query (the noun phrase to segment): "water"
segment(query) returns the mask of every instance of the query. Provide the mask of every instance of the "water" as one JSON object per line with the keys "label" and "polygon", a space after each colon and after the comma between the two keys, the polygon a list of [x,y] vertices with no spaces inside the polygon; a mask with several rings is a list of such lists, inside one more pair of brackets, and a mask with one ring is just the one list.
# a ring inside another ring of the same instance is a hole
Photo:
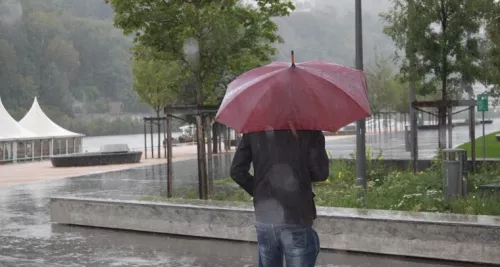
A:
{"label": "water", "polygon": [[[367,127],[367,133],[366,138],[367,146],[373,149],[375,153],[382,152],[385,157],[391,158],[403,156],[409,159],[410,153],[405,151],[404,132],[397,132],[377,134],[368,133],[372,130]],[[128,145],[131,150],[144,150],[144,134],[136,134],[134,135],[121,135],[111,136],[89,137],[83,138],[83,151],[94,152],[99,152],[101,145],[116,143],[124,143]],[[437,150],[438,141],[437,136],[437,130],[425,130],[418,132],[419,146],[419,157],[424,159],[433,157]],[[327,141],[326,147],[331,152],[334,157],[349,157],[351,153],[355,151],[355,135],[344,139]],[[456,146],[469,141],[469,134],[468,127],[455,127],[452,132],[453,136],[452,144]],[[500,126],[500,119],[495,119],[492,124],[485,125],[485,130],[486,134],[496,131]],[[476,138],[482,136],[482,125],[477,125],[475,129],[476,133]],[[158,134],[153,134],[153,147],[156,148],[158,143]],[[149,133],[147,136],[147,148],[151,147],[151,141]],[[182,133],[176,132],[171,135],[177,139]],[[161,143],[164,138],[163,132],[160,137]],[[399,129],[404,128],[399,125]]]}
{"label": "water", "polygon": [[[107,136],[87,137],[83,138],[82,145],[83,151],[92,152],[98,152],[100,149],[100,147],[106,144],[114,144],[118,143],[123,144],[127,144],[131,150],[144,150],[144,134],[135,134],[133,135],[123,135]],[[153,147],[156,147],[158,143],[158,135],[156,132],[153,136]],[[151,147],[151,137],[148,133],[147,138],[147,147]],[[172,135],[173,138],[177,138],[182,134],[179,132],[173,132]],[[162,132],[160,135],[160,142],[163,142],[164,138],[164,134]]]}
{"label": "water", "polygon": [[[404,132],[387,132],[379,134],[366,134],[366,147],[371,148],[375,156],[380,152],[384,158],[410,158],[410,152],[405,151],[405,139]],[[431,159],[436,155],[438,144],[438,130],[419,130],[418,133],[419,158],[424,159]],[[356,137],[352,136],[345,139],[326,141],[326,149],[331,152],[332,157],[337,158],[347,158],[352,156],[350,154],[354,152],[356,148]],[[454,147],[470,141],[468,127],[455,127],[452,131],[452,143]],[[497,131],[500,127],[500,120],[494,120],[492,124],[485,125],[485,134]],[[482,136],[482,124],[475,127],[476,138]]]}
{"label": "water", "polygon": [[[137,199],[143,196],[162,196],[166,187],[166,165],[157,165],[126,170],[79,177],[0,187],[0,254],[0,267],[87,266],[183,266],[188,267],[257,266],[257,251],[255,243],[247,243],[171,236],[158,234],[123,231],[51,224],[50,219],[49,196],[80,195],[118,199]],[[317,266],[326,267],[385,267],[389,266],[408,267],[424,267],[467,266],[463,264],[456,264],[360,254],[351,254],[342,252],[322,251],[319,257]],[[173,164],[174,180],[174,193],[183,186],[195,186],[197,181],[196,160],[182,161]],[[215,162],[216,178],[226,177],[232,154],[217,157]]]}

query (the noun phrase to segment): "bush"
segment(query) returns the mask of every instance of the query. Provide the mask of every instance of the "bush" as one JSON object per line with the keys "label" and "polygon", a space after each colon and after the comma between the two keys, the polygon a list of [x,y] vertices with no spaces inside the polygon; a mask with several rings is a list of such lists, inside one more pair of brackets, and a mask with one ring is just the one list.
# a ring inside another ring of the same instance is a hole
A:
{"label": "bush", "polygon": [[[367,190],[363,193],[362,188],[356,183],[355,164],[353,160],[339,160],[330,165],[330,176],[325,182],[314,184],[315,202],[319,206],[376,209],[421,212],[433,212],[486,215],[500,215],[500,196],[491,194],[480,194],[479,186],[490,183],[500,183],[500,169],[497,165],[483,166],[480,172],[469,175],[469,195],[455,200],[448,200],[444,198],[441,161],[438,156],[434,161],[432,167],[425,171],[415,174],[410,172],[390,171],[385,170],[382,164],[381,154],[374,156],[371,149],[367,149]],[[250,197],[229,178],[216,181],[216,193],[213,200],[234,201],[251,201]],[[197,198],[196,192],[190,192],[184,197],[191,198]],[[360,196],[364,196],[364,201],[360,201]],[[235,188],[230,191],[226,188]],[[222,186],[226,190],[221,190]]]}

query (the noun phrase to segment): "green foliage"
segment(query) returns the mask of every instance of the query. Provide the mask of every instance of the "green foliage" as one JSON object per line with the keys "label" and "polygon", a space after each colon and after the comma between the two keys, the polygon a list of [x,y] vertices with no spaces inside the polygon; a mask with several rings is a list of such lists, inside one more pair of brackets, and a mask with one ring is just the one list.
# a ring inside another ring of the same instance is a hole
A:
{"label": "green foliage", "polygon": [[375,113],[389,110],[404,113],[408,112],[409,107],[408,94],[409,96],[408,88],[394,73],[391,65],[390,58],[386,58],[376,57],[375,66],[368,71],[367,80],[370,105],[373,113]]}
{"label": "green foliage", "polygon": [[116,135],[137,134],[143,132],[143,124],[142,120],[135,119],[131,118],[118,118],[111,120],[97,117],[91,119],[75,118],[64,117],[60,119],[60,125],[65,128],[72,131],[84,134],[87,136],[97,136]]}
{"label": "green foliage", "polygon": [[496,2],[489,8],[490,12],[488,12],[487,17],[486,32],[487,40],[481,43],[479,48],[481,53],[485,58],[481,66],[485,76],[482,82],[484,85],[491,86],[489,94],[498,99],[500,96],[500,32],[500,3]]}
{"label": "green foliage", "polygon": [[[500,133],[500,132],[496,132],[485,135],[484,137],[480,137],[476,138],[475,142],[476,146],[476,158],[482,158],[483,156],[483,138],[485,138],[486,150],[486,157],[489,158],[500,158],[500,142],[496,140],[496,135]],[[458,147],[459,148],[467,150],[467,154],[469,158],[471,155],[472,150],[471,146],[471,142],[468,142],[463,144]]]}
{"label": "green foliage", "polygon": [[61,112],[57,115],[65,114],[72,115],[77,111],[84,113],[106,112],[101,103],[123,102],[125,111],[145,111],[144,105],[137,104],[137,96],[132,90],[132,78],[130,56],[131,38],[126,37],[112,25],[112,9],[101,0],[2,0],[0,4],[0,78],[2,82],[0,86],[1,97],[6,107],[12,110],[30,107],[34,96],[38,96],[40,103],[45,106],[53,106]]}
{"label": "green foliage", "polygon": [[[373,157],[373,153],[368,150],[367,159],[367,189],[364,202],[359,201],[359,195],[363,190],[356,184],[355,173],[355,164],[349,160],[334,161],[330,167],[330,176],[326,182],[314,184],[315,201],[318,206],[357,208],[392,210],[419,212],[435,212],[484,215],[500,215],[500,196],[480,191],[479,186],[486,184],[500,182],[500,170],[499,165],[483,166],[480,172],[469,176],[469,196],[453,200],[444,199],[442,171],[440,165],[440,159],[436,158],[432,168],[416,174],[405,172],[385,170],[381,165],[381,157]],[[216,181],[216,188],[226,188],[223,190],[219,190],[216,199],[226,201],[250,201],[250,197],[229,178]],[[197,194],[185,195],[186,198],[197,198]],[[231,184],[235,187],[232,191],[226,190]]]}
{"label": "green foliage", "polygon": [[255,66],[259,63],[268,61],[275,50],[273,43],[278,42],[282,39],[277,35],[277,25],[272,21],[271,17],[288,15],[294,7],[291,1],[280,1],[260,0],[256,1],[258,8],[245,5],[236,0],[201,1],[191,2],[180,0],[165,1],[161,0],[108,0],[115,11],[114,21],[116,26],[124,30],[124,34],[135,34],[135,43],[163,53],[173,61],[181,61],[196,90],[198,104],[208,103],[213,104],[220,96],[215,95],[214,89],[219,81],[228,73],[241,73]]}
{"label": "green foliage", "polygon": [[388,24],[384,32],[393,39],[399,49],[406,54],[400,71],[408,79],[410,61],[414,63],[415,76],[420,94],[428,94],[440,92],[443,99],[449,99],[453,96],[457,96],[464,91],[464,83],[472,83],[484,79],[484,73],[478,63],[485,59],[479,50],[480,43],[484,40],[480,31],[493,0],[477,0],[473,1],[463,0],[450,1],[444,0],[393,0],[393,9],[381,15]]}
{"label": "green foliage", "polygon": [[[330,0],[315,0],[302,3],[297,1],[297,10],[286,17],[273,19],[279,25],[279,33],[284,38],[284,43],[277,44],[278,52],[275,59],[282,61],[290,61],[290,50],[295,50],[297,61],[318,60],[325,60],[347,66],[354,67],[355,61],[355,38],[354,31],[355,27],[354,12],[355,3],[351,0],[334,1]],[[375,64],[377,55],[384,57],[393,54],[395,47],[392,41],[383,32],[383,25],[378,16],[379,11],[387,9],[387,0],[363,0],[363,12],[364,58],[366,69]],[[391,68],[395,68],[395,64],[391,64]]]}
{"label": "green foliage", "polygon": [[136,56],[133,63],[134,83],[134,91],[138,94],[141,101],[150,106],[155,110],[158,116],[163,109],[168,105],[172,103],[174,99],[178,94],[180,82],[179,81],[179,77],[181,74],[180,66],[175,62],[171,62],[157,58],[157,59],[144,55],[145,51],[138,51],[145,48],[136,47]]}

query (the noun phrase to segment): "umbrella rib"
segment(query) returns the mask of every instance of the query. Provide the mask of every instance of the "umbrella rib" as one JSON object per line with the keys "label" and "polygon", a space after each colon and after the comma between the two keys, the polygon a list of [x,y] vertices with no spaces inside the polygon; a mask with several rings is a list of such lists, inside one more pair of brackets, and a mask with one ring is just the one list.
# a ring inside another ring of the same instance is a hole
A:
{"label": "umbrella rib", "polygon": [[[341,88],[338,85],[331,81],[311,71],[311,70],[320,71],[318,70],[317,70],[312,67],[302,67],[300,68],[304,70],[308,73],[331,84],[337,87],[337,88]],[[364,109],[358,101],[358,100],[354,98],[344,90],[342,89],[341,90],[342,92],[356,103],[361,109],[361,110],[365,110]],[[362,82],[365,84],[367,83]]]}

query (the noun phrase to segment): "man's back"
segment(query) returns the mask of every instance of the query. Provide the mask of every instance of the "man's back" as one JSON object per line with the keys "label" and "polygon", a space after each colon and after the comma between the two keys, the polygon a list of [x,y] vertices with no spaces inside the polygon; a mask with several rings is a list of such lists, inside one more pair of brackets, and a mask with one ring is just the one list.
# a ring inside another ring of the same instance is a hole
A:
{"label": "man's back", "polygon": [[[254,197],[254,202],[257,221],[262,223],[279,224],[311,224],[316,216],[311,183],[315,181],[324,181],[328,176],[328,158],[326,154],[324,137],[321,131],[298,131],[296,136],[290,131],[270,131],[244,134],[234,157],[231,169],[231,177],[250,194]],[[248,171],[253,161],[254,177],[250,175]]]}

